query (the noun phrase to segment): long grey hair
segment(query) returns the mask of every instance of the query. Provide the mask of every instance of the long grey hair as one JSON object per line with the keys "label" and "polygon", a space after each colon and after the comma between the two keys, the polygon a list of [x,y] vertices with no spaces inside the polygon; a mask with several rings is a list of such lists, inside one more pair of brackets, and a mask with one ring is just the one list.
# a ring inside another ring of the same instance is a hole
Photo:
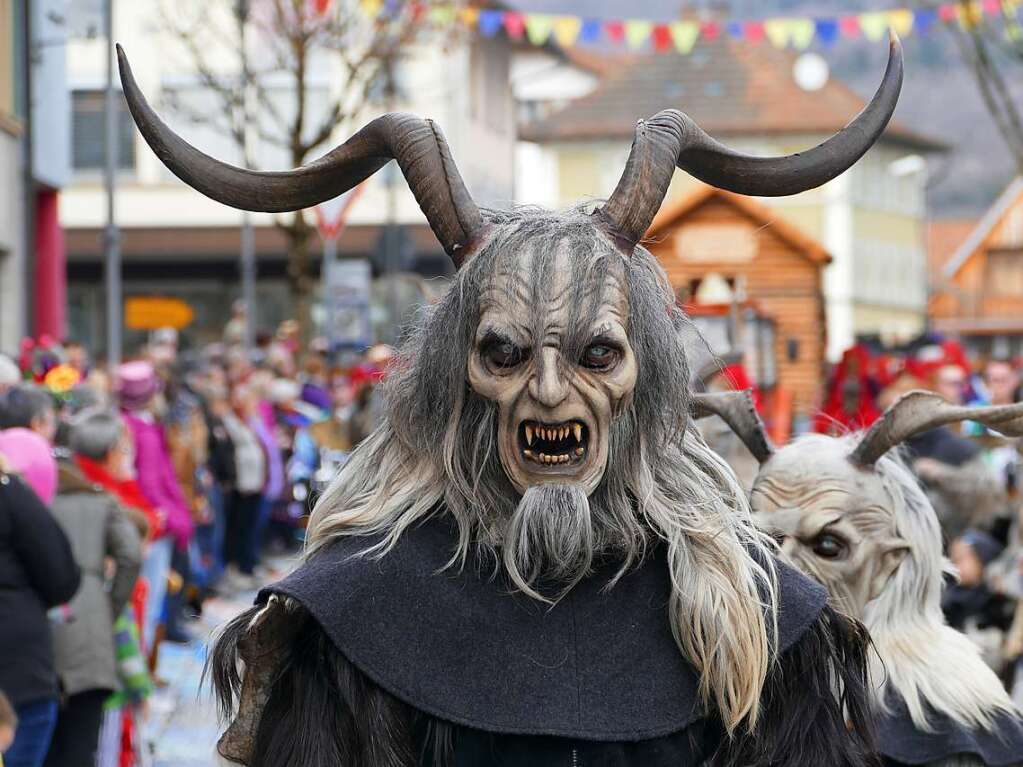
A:
{"label": "long grey hair", "polygon": [[[467,384],[467,363],[479,318],[481,293],[490,288],[506,289],[499,276],[515,270],[521,256],[528,254],[534,326],[542,324],[555,252],[569,253],[571,304],[580,308],[562,346],[563,360],[571,360],[585,342],[604,286],[612,275],[625,285],[629,303],[628,335],[639,367],[634,395],[613,421],[608,464],[600,485],[589,498],[590,531],[571,579],[584,576],[597,552],[620,554],[623,572],[642,559],[653,544],[665,546],[672,584],[669,616],[678,646],[700,673],[702,698],[716,707],[727,730],[756,724],[760,696],[773,655],[768,637],[776,615],[777,587],[768,542],[755,530],[745,494],[727,465],[707,447],[695,429],[688,428],[689,375],[680,332],[687,320],[676,304],[665,274],[651,254],[639,246],[628,259],[582,210],[558,214],[521,208],[509,213],[490,212],[487,241],[459,272],[445,298],[422,315],[386,382],[387,421],[360,446],[314,508],[308,531],[307,557],[340,536],[384,534],[374,553],[385,554],[409,526],[441,510],[457,522],[458,540],[449,566],[462,566],[472,550],[495,554],[510,543],[509,527],[521,502],[499,462],[495,404],[477,395]],[[513,561],[548,560],[558,553],[519,551]],[[543,547],[543,536],[532,536],[513,545]],[[533,594],[528,572],[518,584]]]}

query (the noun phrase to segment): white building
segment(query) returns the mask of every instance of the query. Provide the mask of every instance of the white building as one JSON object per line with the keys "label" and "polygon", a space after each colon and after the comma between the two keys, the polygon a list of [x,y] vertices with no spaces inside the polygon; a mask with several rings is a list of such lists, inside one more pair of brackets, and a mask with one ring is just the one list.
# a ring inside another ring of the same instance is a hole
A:
{"label": "white building", "polygon": [[[197,313],[194,327],[209,336],[220,331],[239,286],[240,213],[201,196],[170,175],[137,133],[126,110],[121,117],[119,154],[121,174],[116,206],[123,255],[125,296],[157,294],[185,299]],[[468,187],[480,205],[506,207],[512,199],[515,134],[514,102],[507,83],[511,52],[508,42],[460,34],[446,39],[446,44],[417,44],[396,66],[398,101],[393,107],[434,118],[443,130]],[[102,183],[102,92],[106,50],[102,40],[78,40],[69,45],[68,78],[74,110],[73,182],[62,197],[61,218],[68,234],[70,315],[80,338],[99,346],[103,327],[103,302],[101,234],[106,214]],[[159,22],[159,0],[116,3],[115,38],[124,46],[137,80],[152,105],[186,140],[217,158],[239,164],[239,152],[231,140],[207,125],[198,125],[172,110],[171,96],[193,108],[212,110],[217,102],[199,81],[192,57],[182,51],[179,39]],[[389,198],[387,170],[373,177],[353,209],[339,246],[340,256],[373,256],[390,206],[412,243],[404,266],[427,275],[446,273],[450,268],[407,187],[397,178],[393,202]],[[255,215],[258,268],[258,325],[268,329],[289,315],[284,240],[270,215]],[[330,56],[309,63],[310,92],[326,95],[339,83],[339,66]],[[265,169],[287,169],[286,154],[262,141],[257,146],[255,166]],[[293,109],[293,92],[287,82],[269,81],[267,86],[281,109]],[[211,61],[225,73],[233,65],[227,46],[222,50],[208,50]],[[379,98],[358,122],[345,127],[350,132],[387,109]],[[339,127],[321,154],[348,137]],[[306,107],[314,116],[324,106],[315,96]],[[255,67],[266,53],[257,43],[252,54]],[[311,247],[318,261],[320,243],[314,236]]]}

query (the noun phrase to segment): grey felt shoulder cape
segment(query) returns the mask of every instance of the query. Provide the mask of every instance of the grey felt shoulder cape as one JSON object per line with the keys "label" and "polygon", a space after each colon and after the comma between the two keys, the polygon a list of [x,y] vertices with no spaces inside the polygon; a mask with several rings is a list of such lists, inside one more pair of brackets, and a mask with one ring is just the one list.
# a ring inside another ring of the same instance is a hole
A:
{"label": "grey felt shoulder cape", "polygon": [[[450,524],[435,518],[405,532],[396,547],[384,557],[359,556],[378,539],[363,537],[343,538],[302,565],[297,571],[261,592],[257,601],[265,603],[274,594],[292,598],[312,614],[340,651],[355,666],[383,689],[416,709],[449,722],[492,733],[559,736],[595,741],[640,741],[679,732],[704,715],[699,704],[697,675],[676,646],[667,619],[669,580],[664,553],[656,551],[610,589],[605,588],[616,568],[608,566],[582,582],[553,607],[510,592],[503,579],[476,565],[445,569],[456,541]],[[826,602],[826,590],[780,562],[779,643],[783,652],[813,624]]]}

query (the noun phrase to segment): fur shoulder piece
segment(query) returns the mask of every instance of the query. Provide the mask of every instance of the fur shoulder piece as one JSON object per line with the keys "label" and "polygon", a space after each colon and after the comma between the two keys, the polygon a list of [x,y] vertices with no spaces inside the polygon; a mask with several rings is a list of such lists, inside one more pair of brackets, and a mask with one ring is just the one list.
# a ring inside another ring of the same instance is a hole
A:
{"label": "fur shoulder piece", "polygon": [[770,765],[774,767],[806,767],[820,765],[831,767],[879,767],[868,693],[866,654],[870,645],[865,628],[857,622],[842,615],[829,606],[823,610],[810,628],[787,651],[783,652],[769,672],[761,701],[761,713],[754,730],[740,732],[737,737],[724,741],[714,763],[715,767],[747,767],[751,765]]}
{"label": "fur shoulder piece", "polygon": [[987,767],[1023,767],[1023,717],[1004,714],[997,715],[992,730],[969,729],[932,710],[926,712],[931,731],[921,731],[912,721],[904,703],[900,700],[890,703],[890,711],[878,718],[878,731],[879,749],[884,756],[900,764],[913,765],[928,764],[958,757],[965,758],[973,757]]}
{"label": "fur shoulder piece", "polygon": [[[706,715],[699,702],[697,675],[675,644],[668,621],[670,586],[666,560],[657,551],[607,589],[616,567],[609,566],[580,583],[553,607],[511,592],[503,580],[478,562],[445,570],[454,548],[453,531],[442,521],[430,521],[404,532],[395,548],[380,558],[364,552],[379,541],[368,537],[341,539],[313,557],[288,577],[262,591],[257,601],[270,612],[254,613],[219,639],[213,664],[216,688],[241,691],[238,713],[220,746],[225,756],[249,754],[258,731],[259,712],[273,703],[272,685],[283,676],[283,660],[303,619],[314,622],[341,657],[378,692],[411,710],[444,722],[494,734],[556,736],[588,741],[642,741],[680,732]],[[778,643],[783,652],[811,633],[825,608],[826,594],[821,587],[779,563],[780,605]],[[230,659],[233,652],[246,661],[243,682]],[[228,715],[236,700],[230,692],[226,700]],[[792,703],[779,696],[773,705],[788,706]]]}

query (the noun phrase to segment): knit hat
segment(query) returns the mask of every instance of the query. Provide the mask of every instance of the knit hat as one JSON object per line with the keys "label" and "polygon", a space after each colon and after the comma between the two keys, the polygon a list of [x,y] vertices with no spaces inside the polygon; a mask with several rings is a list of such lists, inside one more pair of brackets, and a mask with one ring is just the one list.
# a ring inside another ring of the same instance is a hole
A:
{"label": "knit hat", "polygon": [[1002,545],[990,535],[982,531],[975,529],[968,529],[960,536],[960,540],[971,548],[984,565],[989,564],[1000,555],[1003,549]]}
{"label": "knit hat", "polygon": [[136,361],[123,364],[117,369],[117,393],[121,406],[127,410],[139,410],[147,406],[155,395],[160,391],[161,383],[152,364],[145,361]]}

